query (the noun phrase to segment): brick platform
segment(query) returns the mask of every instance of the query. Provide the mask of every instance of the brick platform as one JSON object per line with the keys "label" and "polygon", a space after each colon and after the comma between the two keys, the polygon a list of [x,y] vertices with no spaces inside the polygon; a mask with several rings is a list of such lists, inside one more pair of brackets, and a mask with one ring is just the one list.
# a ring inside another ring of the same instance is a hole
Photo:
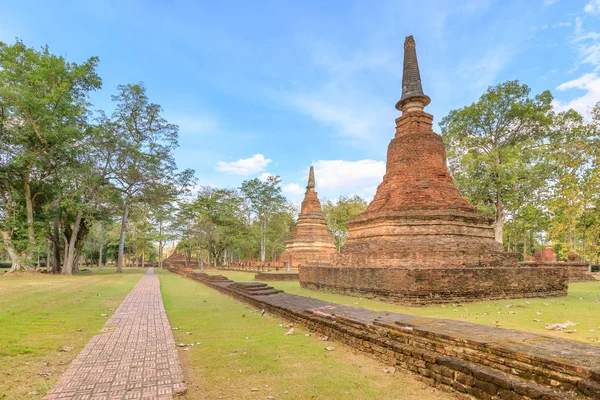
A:
{"label": "brick platform", "polygon": [[576,262],[553,262],[536,261],[532,262],[527,262],[520,264],[535,267],[543,268],[550,267],[562,267],[566,269],[568,273],[569,282],[577,282],[594,281],[596,280],[594,276],[591,272],[590,265],[586,263]]}
{"label": "brick platform", "polygon": [[388,302],[417,306],[428,304],[521,298],[541,298],[567,296],[569,275],[565,267],[555,263],[551,265],[538,265],[532,266],[525,264],[508,267],[479,268],[339,268],[323,265],[301,266],[299,272],[301,287],[357,296],[375,297]]}
{"label": "brick platform", "polygon": [[365,352],[391,365],[411,371],[433,386],[457,392],[460,399],[523,399],[559,400],[564,399],[600,399],[600,347],[579,342],[525,332],[491,327],[465,322],[374,311],[332,303],[306,297],[271,291],[262,295],[244,285],[238,285],[224,277],[217,277],[193,272],[187,276],[202,282],[221,292],[231,295],[256,307],[303,325],[332,339],[346,344],[357,350]]}
{"label": "brick platform", "polygon": [[184,393],[186,389],[182,371],[180,366],[170,325],[162,301],[158,276],[150,269],[127,296],[102,329],[107,332],[94,336],[79,354],[58,382],[43,399],[85,400],[124,399],[171,400],[175,394]]}

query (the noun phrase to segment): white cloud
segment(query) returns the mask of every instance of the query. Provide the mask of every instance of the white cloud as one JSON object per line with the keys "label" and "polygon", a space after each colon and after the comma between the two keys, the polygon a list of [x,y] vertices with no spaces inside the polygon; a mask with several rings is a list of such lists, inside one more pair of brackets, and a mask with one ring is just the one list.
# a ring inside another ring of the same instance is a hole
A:
{"label": "white cloud", "polygon": [[595,72],[593,73],[586,73],[578,78],[564,83],[558,86],[556,90],[563,91],[574,89],[584,90],[585,94],[572,100],[565,102],[556,100],[552,103],[557,111],[564,111],[569,109],[573,109],[584,115],[588,114],[592,108],[600,99],[600,76]]}
{"label": "white cloud", "polygon": [[600,66],[600,41],[595,40],[597,41],[590,43],[587,45],[582,45],[578,48],[580,53],[582,57],[581,63],[586,64],[590,64],[594,66]]}
{"label": "white cloud", "polygon": [[320,160],[313,163],[317,188],[321,190],[341,192],[341,194],[359,193],[367,187],[377,185],[382,182],[383,175],[385,174],[385,162],[367,159],[356,161],[334,160]]}
{"label": "white cloud", "polygon": [[258,176],[258,179],[262,181],[262,182],[266,182],[269,177],[274,176],[269,172],[264,172]]}
{"label": "white cloud", "polygon": [[570,27],[573,25],[571,22],[566,21],[564,22],[559,22],[552,25],[553,28]]}
{"label": "white cloud", "polygon": [[239,175],[246,175],[255,174],[260,172],[264,170],[272,160],[271,159],[267,159],[261,154],[256,154],[249,158],[243,159],[231,162],[218,161],[216,169],[219,171]]}
{"label": "white cloud", "polygon": [[544,0],[544,6],[549,6],[555,3],[558,0]]}
{"label": "white cloud", "polygon": [[333,132],[344,141],[357,146],[368,146],[372,148],[380,148],[382,140],[389,136],[390,125],[398,114],[393,108],[393,102],[376,90],[378,77],[387,77],[398,81],[398,96],[400,96],[402,55],[399,51],[372,49],[365,51],[357,50],[346,54],[319,39],[304,44],[307,48],[306,59],[310,69],[319,71],[308,80],[296,82],[287,89],[272,93],[276,100],[315,120],[331,127]]}
{"label": "white cloud", "polygon": [[356,96],[347,96],[341,91],[298,94],[288,96],[288,102],[294,106],[300,112],[314,119],[325,123],[331,126],[336,130],[337,134],[353,143],[361,145],[366,143],[373,144],[374,140],[381,139],[380,135],[384,133],[389,135],[390,120],[393,120],[392,108],[374,98],[370,101],[363,102],[368,95]]}
{"label": "white cloud", "polygon": [[588,4],[585,5],[584,10],[586,13],[594,15],[599,14],[600,14],[600,0],[590,0]]}
{"label": "white cloud", "polygon": [[291,183],[286,185],[282,187],[282,189],[284,193],[294,196],[296,196],[304,194],[306,190],[297,183]]}
{"label": "white cloud", "polygon": [[[561,84],[557,88],[557,90],[563,92],[576,89],[585,93],[568,101],[554,100],[553,105],[557,111],[564,111],[569,109],[573,109],[586,116],[595,104],[600,100],[600,78],[598,74],[600,70],[600,33],[592,31],[586,31],[583,26],[583,19],[578,16],[575,20],[572,43],[576,48],[579,54],[579,59],[575,67],[567,72],[573,72],[585,64],[593,66],[592,72],[585,73],[577,78]],[[595,13],[595,9],[600,14],[600,0],[592,0],[586,5],[585,10],[588,13]]]}

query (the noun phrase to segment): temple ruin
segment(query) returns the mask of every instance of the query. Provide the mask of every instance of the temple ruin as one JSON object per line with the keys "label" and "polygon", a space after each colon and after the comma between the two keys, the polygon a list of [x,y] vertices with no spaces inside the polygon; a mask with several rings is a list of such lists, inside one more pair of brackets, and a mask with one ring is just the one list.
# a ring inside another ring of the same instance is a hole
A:
{"label": "temple ruin", "polygon": [[373,200],[365,212],[349,222],[348,238],[340,253],[332,256],[328,262],[318,262],[299,268],[301,286],[352,294],[381,296],[390,301],[422,304],[439,302],[505,298],[563,296],[567,294],[568,282],[566,268],[558,266],[529,266],[518,264],[518,254],[505,252],[503,246],[494,239],[493,216],[481,213],[462,197],[454,184],[447,168],[445,147],[441,137],[432,130],[433,116],[423,110],[432,100],[423,92],[413,36],[407,36],[404,46],[404,65],[401,98],[395,106],[403,114],[396,119],[396,132],[388,147],[386,172]]}
{"label": "temple ruin", "polygon": [[290,237],[286,242],[286,248],[280,259],[287,263],[289,262],[291,268],[300,265],[306,265],[312,262],[325,261],[329,260],[330,256],[336,252],[335,241],[325,222],[317,192],[315,192],[315,184],[314,169],[311,165],[304,200],[302,201],[301,210],[296,225],[292,230]]}

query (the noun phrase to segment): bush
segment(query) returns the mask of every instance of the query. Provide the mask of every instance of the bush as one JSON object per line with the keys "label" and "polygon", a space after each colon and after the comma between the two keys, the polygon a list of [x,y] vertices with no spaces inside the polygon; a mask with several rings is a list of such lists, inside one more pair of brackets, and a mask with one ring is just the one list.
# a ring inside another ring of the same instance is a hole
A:
{"label": "bush", "polygon": [[0,261],[0,269],[3,268],[10,268],[12,265],[12,263],[7,261]]}

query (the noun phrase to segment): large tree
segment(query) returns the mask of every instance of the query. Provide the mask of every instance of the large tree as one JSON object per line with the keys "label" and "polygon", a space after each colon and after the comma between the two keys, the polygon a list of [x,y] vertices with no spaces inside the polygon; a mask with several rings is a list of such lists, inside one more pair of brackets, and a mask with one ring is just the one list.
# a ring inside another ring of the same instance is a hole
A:
{"label": "large tree", "polygon": [[[531,98],[529,87],[517,81],[509,81],[489,88],[474,104],[457,110],[453,110],[441,121],[442,135],[448,148],[449,166],[455,182],[462,194],[483,211],[492,211],[495,215],[495,237],[498,242],[503,242],[503,226],[506,207],[510,209],[516,206],[515,193],[515,182],[530,180],[544,181],[532,170],[540,156],[539,149],[548,134],[548,127],[552,120],[552,96],[548,90]],[[520,186],[535,189],[534,183]]]}
{"label": "large tree", "polygon": [[162,109],[158,104],[151,103],[147,95],[145,85],[139,84],[118,85],[117,94],[111,97],[116,104],[116,108],[110,119],[102,114],[101,123],[106,129],[113,133],[113,137],[119,139],[114,142],[113,151],[109,154],[111,175],[110,179],[116,189],[122,193],[122,209],[121,228],[117,264],[117,272],[122,272],[126,229],[128,216],[131,205],[144,199],[145,192],[155,190],[157,186],[171,181],[175,175],[176,167],[172,151],[177,145],[178,127],[170,123],[161,115]]}
{"label": "large tree", "polygon": [[12,270],[29,267],[39,242],[46,244],[43,235],[36,231],[44,223],[36,220],[36,210],[41,210],[40,200],[52,201],[52,196],[42,192],[50,187],[45,184],[62,171],[72,160],[86,127],[89,104],[88,100],[89,92],[101,87],[101,81],[96,72],[97,58],[93,57],[80,64],[66,61],[63,57],[52,55],[47,46],[38,50],[28,47],[18,39],[13,46],[0,42],[0,183],[0,231],[3,244],[7,249],[13,264]]}
{"label": "large tree", "polygon": [[281,194],[280,179],[278,176],[269,176],[265,181],[255,178],[255,179],[243,182],[240,189],[246,200],[249,209],[256,218],[259,223],[260,229],[260,257],[262,263],[266,258],[268,222],[274,215],[285,210],[287,206],[287,199]]}
{"label": "large tree", "polygon": [[338,252],[346,241],[348,228],[347,222],[364,211],[368,205],[366,201],[356,194],[355,196],[347,197],[342,196],[336,201],[327,200],[323,206],[323,212],[326,223],[335,239]]}
{"label": "large tree", "polygon": [[550,228],[550,237],[557,246],[560,255],[564,259],[568,253],[581,252],[586,259],[595,259],[598,240],[598,207],[600,200],[600,133],[600,102],[593,111],[591,122],[572,110],[556,115],[552,127],[552,134],[548,149],[548,158],[552,167],[553,176],[552,183],[552,195],[547,205],[552,218]]}

